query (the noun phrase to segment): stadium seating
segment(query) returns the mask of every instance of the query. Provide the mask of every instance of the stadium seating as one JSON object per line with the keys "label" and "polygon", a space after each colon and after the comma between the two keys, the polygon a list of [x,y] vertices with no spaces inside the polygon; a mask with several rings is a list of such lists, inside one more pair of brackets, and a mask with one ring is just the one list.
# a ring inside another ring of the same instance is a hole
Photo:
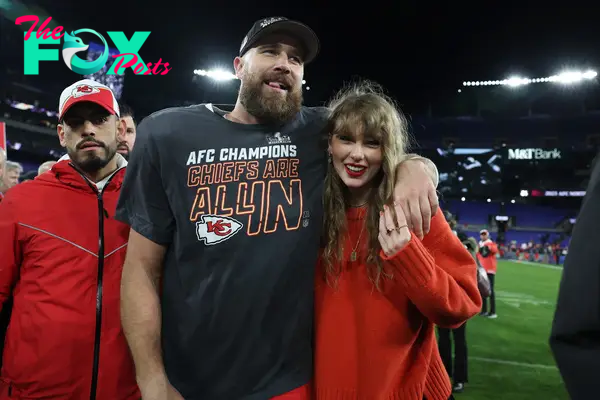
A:
{"label": "stadium seating", "polygon": [[487,225],[489,222],[489,214],[496,215],[500,212],[500,204],[495,202],[487,203],[467,201],[463,202],[458,200],[451,200],[442,203],[442,207],[458,217],[458,221],[462,224],[479,225]]}
{"label": "stadium seating", "polygon": [[516,217],[516,221],[517,227],[522,228],[552,229],[567,217],[575,217],[576,210],[561,209],[527,204],[513,203],[505,203],[503,211],[501,204],[497,202],[482,202],[451,200],[442,203],[442,207],[458,217],[459,223],[473,225],[489,225],[489,215],[504,215]]}
{"label": "stadium seating", "polygon": [[437,119],[414,118],[411,122],[412,132],[422,147],[437,146],[452,139],[458,147],[492,147],[504,142],[511,146],[517,145],[524,147],[580,146],[585,145],[589,135],[597,135],[600,124],[600,115],[593,113],[584,115],[561,117],[549,117],[545,116],[503,119],[486,119],[474,117],[461,117]]}
{"label": "stadium seating", "polygon": [[555,228],[557,223],[561,222],[566,217],[573,217],[576,212],[571,210],[566,210],[548,207],[524,204],[513,204],[507,203],[503,214],[516,217],[517,226],[526,227],[549,228]]}

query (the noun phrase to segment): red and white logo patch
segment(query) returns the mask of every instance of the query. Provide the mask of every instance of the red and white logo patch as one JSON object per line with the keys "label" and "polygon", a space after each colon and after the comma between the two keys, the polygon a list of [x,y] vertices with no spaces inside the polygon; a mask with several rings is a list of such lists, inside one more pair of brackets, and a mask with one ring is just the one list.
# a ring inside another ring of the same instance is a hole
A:
{"label": "red and white logo patch", "polygon": [[198,240],[203,242],[207,245],[214,245],[229,239],[239,232],[243,226],[242,223],[232,218],[215,215],[200,215],[200,221],[196,222],[196,232]]}
{"label": "red and white logo patch", "polygon": [[92,94],[99,93],[100,91],[98,88],[90,85],[87,85],[83,84],[85,85],[80,85],[74,88],[71,94],[72,97],[76,98]]}

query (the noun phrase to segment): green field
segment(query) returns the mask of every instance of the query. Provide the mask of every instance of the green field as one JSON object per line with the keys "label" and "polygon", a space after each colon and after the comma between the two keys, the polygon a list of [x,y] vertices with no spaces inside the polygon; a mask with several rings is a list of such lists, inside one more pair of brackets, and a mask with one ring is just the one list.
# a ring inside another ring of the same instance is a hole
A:
{"label": "green field", "polygon": [[490,319],[477,316],[467,323],[467,336],[469,356],[469,381],[463,393],[454,394],[457,400],[568,400],[568,396],[552,357],[548,342],[561,274],[561,270],[556,267],[500,261],[496,281],[496,303],[498,319]]}

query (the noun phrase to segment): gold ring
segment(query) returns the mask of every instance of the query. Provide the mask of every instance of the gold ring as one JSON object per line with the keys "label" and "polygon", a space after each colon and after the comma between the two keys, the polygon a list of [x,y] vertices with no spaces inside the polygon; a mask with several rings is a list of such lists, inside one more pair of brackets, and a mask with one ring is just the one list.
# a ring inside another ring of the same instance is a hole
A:
{"label": "gold ring", "polygon": [[407,229],[408,227],[408,225],[401,225],[403,226],[396,227],[395,229],[398,233],[402,230],[401,229],[406,227]]}

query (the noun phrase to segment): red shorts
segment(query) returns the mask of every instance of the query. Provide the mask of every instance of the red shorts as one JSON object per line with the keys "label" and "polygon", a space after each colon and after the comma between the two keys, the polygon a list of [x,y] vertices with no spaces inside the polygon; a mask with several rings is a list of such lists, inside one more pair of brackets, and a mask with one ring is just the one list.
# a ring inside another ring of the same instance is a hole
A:
{"label": "red shorts", "polygon": [[311,396],[310,395],[310,386],[307,384],[287,393],[271,398],[271,400],[310,400]]}

